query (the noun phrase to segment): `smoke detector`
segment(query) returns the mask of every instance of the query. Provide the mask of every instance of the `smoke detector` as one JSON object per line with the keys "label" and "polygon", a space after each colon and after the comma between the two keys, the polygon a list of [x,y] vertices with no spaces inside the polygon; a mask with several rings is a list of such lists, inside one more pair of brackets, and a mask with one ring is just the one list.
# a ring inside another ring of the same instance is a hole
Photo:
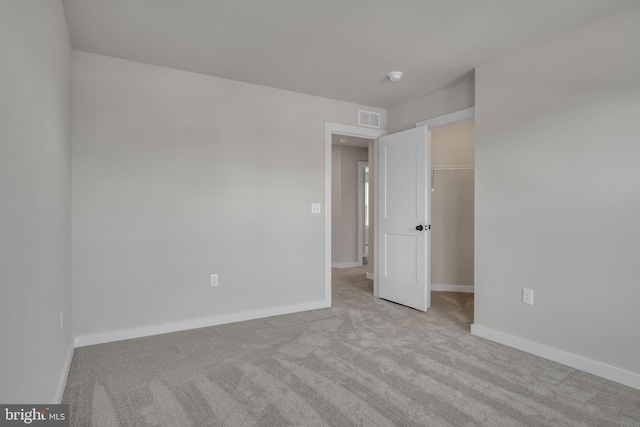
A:
{"label": "smoke detector", "polygon": [[388,74],[388,77],[390,81],[395,82],[401,79],[403,75],[403,73],[399,71],[393,71]]}

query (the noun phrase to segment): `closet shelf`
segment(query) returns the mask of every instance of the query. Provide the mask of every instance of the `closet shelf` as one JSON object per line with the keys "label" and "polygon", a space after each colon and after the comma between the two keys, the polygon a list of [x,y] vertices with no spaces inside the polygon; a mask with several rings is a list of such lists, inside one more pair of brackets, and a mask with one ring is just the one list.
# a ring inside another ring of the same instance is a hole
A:
{"label": "closet shelf", "polygon": [[473,170],[475,169],[474,165],[442,165],[438,166],[433,166],[432,169],[434,171],[458,170]]}

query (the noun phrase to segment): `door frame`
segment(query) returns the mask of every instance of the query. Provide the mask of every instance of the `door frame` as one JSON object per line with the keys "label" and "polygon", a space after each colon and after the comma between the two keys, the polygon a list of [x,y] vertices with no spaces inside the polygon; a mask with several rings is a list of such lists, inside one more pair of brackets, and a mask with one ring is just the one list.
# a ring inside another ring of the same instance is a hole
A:
{"label": "door frame", "polygon": [[330,122],[325,122],[324,179],[324,235],[325,281],[325,304],[330,307],[332,303],[331,284],[331,262],[332,254],[331,247],[332,243],[331,234],[332,230],[331,217],[331,180],[332,136],[333,134],[377,140],[380,136],[386,135],[387,131],[380,129],[334,123]]}

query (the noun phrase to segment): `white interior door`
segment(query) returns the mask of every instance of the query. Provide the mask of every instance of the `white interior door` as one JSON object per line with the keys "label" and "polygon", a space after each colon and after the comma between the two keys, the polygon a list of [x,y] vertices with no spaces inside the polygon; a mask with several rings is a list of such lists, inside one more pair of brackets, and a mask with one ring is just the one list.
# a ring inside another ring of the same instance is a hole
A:
{"label": "white interior door", "polygon": [[430,152],[429,135],[426,127],[420,127],[378,138],[378,145],[378,219],[378,297],[420,310],[426,311],[430,304],[430,274],[429,270],[430,228],[430,203],[429,180]]}

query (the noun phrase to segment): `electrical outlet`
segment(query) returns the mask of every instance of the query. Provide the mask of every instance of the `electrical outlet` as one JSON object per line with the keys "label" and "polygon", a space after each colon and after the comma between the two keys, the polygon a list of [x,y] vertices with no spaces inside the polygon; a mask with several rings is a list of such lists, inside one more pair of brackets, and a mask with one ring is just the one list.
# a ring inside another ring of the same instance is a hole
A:
{"label": "electrical outlet", "polygon": [[522,297],[522,303],[524,304],[533,305],[533,293],[534,291],[530,289],[523,288]]}
{"label": "electrical outlet", "polygon": [[319,203],[312,203],[311,206],[311,212],[314,214],[320,214],[321,212],[321,204]]}
{"label": "electrical outlet", "polygon": [[218,280],[218,274],[211,274],[210,279],[210,286],[215,287],[216,285],[217,287],[219,283]]}

